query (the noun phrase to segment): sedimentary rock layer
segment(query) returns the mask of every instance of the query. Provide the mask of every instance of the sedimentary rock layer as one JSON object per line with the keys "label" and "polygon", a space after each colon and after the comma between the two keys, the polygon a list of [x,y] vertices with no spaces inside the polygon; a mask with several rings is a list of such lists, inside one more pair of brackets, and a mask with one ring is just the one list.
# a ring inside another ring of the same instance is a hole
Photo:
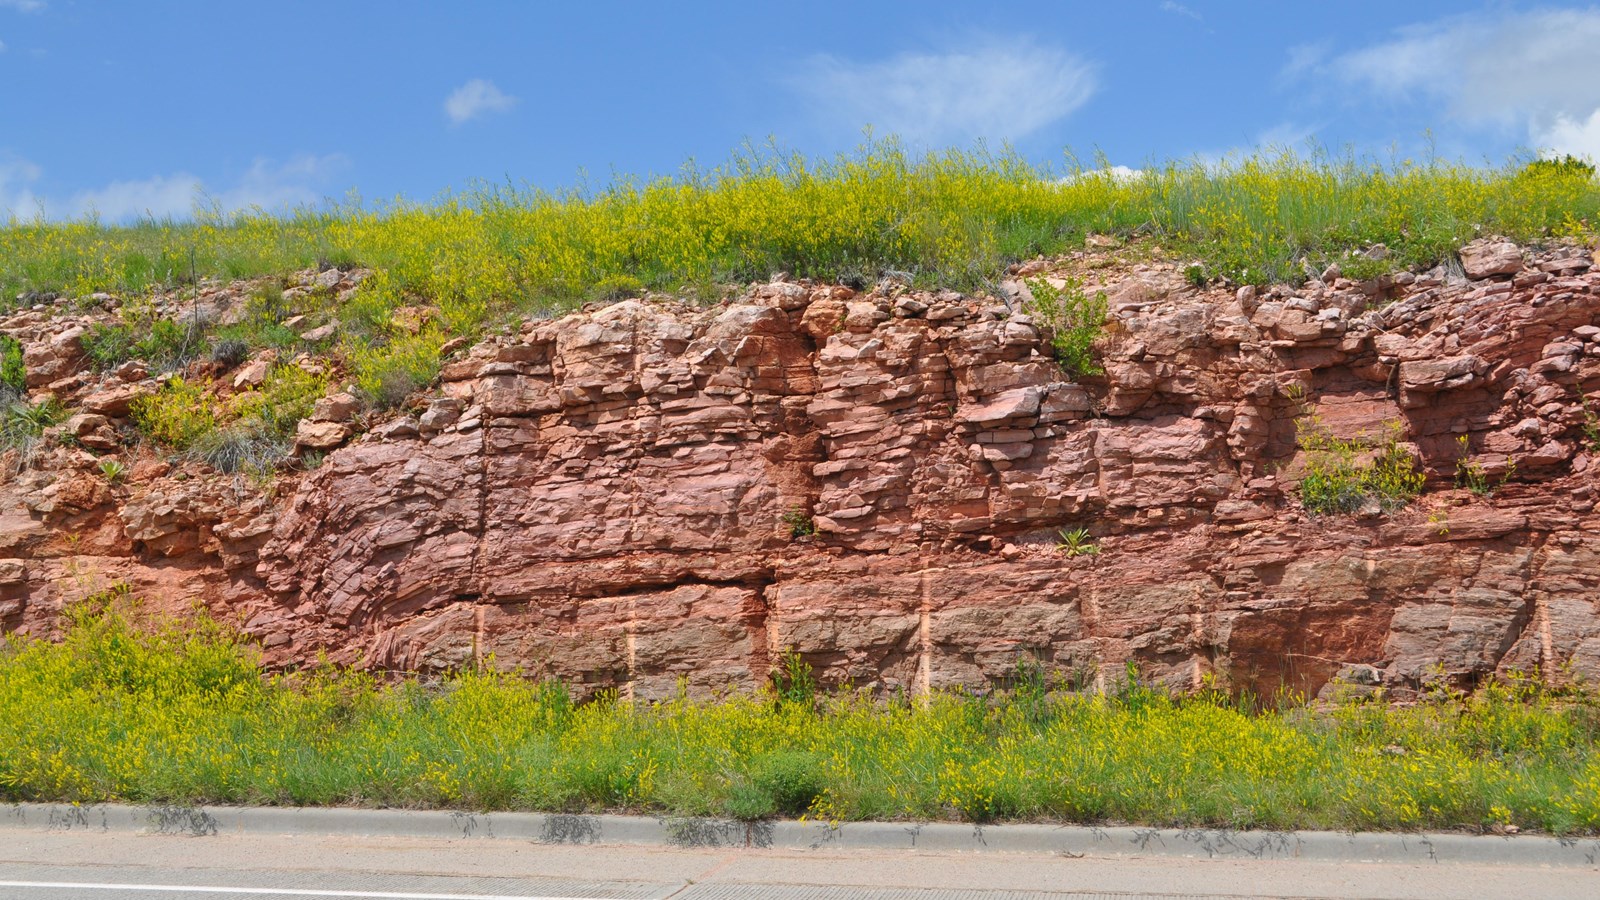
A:
{"label": "sedimentary rock layer", "polygon": [[[1600,433],[1583,397],[1600,386],[1600,274],[1586,249],[1532,251],[1488,241],[1463,250],[1463,268],[1356,283],[1329,274],[1300,288],[1194,290],[1167,264],[1101,271],[1089,257],[1021,271],[1107,290],[1112,313],[1099,347],[1105,374],[1073,379],[1052,359],[1049,327],[1021,313],[1025,282],[1007,281],[1001,301],[883,286],[871,291],[781,282],[752,288],[741,301],[707,309],[634,299],[491,338],[445,364],[441,395],[418,414],[382,423],[270,497],[223,494],[221,478],[174,482],[166,472],[99,498],[80,472],[22,494],[28,511],[12,510],[0,570],[0,623],[45,632],[71,593],[69,565],[170,597],[199,596],[261,638],[275,665],[331,656],[380,669],[446,669],[483,661],[641,697],[753,689],[785,650],[799,652],[827,683],[911,691],[1002,683],[1026,657],[1064,680],[1102,684],[1134,661],[1147,676],[1194,687],[1210,676],[1236,688],[1322,690],[1332,681],[1405,690],[1435,678],[1466,685],[1516,669],[1557,681],[1600,677],[1600,516],[1594,512]],[[1427,492],[1403,511],[1311,516],[1294,493],[1306,465],[1295,423],[1313,417],[1341,438],[1394,430],[1430,477]],[[1072,556],[1057,546],[1060,530],[1086,528],[1100,552]],[[1494,490],[1487,498],[1454,486],[1463,465]],[[49,534],[86,524],[74,554]]]}

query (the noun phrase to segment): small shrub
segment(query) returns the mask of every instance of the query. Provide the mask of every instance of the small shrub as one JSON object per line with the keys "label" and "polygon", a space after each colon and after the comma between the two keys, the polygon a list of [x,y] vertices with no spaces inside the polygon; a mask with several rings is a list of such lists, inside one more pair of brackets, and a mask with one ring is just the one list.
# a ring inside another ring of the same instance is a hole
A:
{"label": "small shrub", "polygon": [[1305,508],[1314,514],[1356,513],[1370,501],[1376,501],[1382,511],[1391,512],[1404,506],[1420,494],[1426,480],[1410,454],[1399,447],[1401,427],[1397,422],[1386,423],[1382,434],[1376,440],[1361,436],[1347,440],[1334,437],[1314,414],[1297,420],[1297,445],[1307,453],[1306,472],[1299,486],[1300,499]]}
{"label": "small shrub", "polygon": [[751,781],[769,797],[776,812],[790,816],[798,816],[806,813],[824,789],[820,758],[815,754],[803,751],[779,751],[757,760],[751,771]]}
{"label": "small shrub", "polygon": [[196,329],[166,318],[158,318],[152,322],[148,333],[133,346],[135,355],[156,365],[176,367],[185,364],[197,354],[201,343]]}
{"label": "small shrub", "polygon": [[1185,267],[1183,274],[1186,282],[1190,285],[1197,288],[1203,288],[1208,282],[1208,276],[1203,265],[1197,264],[1192,264]]}
{"label": "small shrub", "polygon": [[1596,172],[1595,165],[1570,154],[1566,154],[1560,158],[1540,159],[1529,162],[1518,175],[1523,178],[1536,177],[1574,178],[1580,180],[1594,179]]}
{"label": "small shrub", "polygon": [[326,376],[312,374],[291,363],[280,363],[272,368],[262,386],[257,390],[237,395],[231,403],[230,412],[240,420],[251,424],[253,430],[280,438],[292,435],[298,422],[311,414],[315,401],[326,394],[328,384]]}
{"label": "small shrub", "polygon": [[1080,279],[1068,278],[1064,287],[1057,288],[1044,278],[1033,278],[1026,282],[1033,297],[1032,312],[1053,331],[1053,347],[1057,361],[1071,374],[1078,377],[1103,373],[1103,369],[1094,360],[1093,345],[1101,333],[1108,309],[1108,302],[1104,292],[1097,292],[1092,298],[1084,293]]}
{"label": "small shrub", "polygon": [[258,286],[252,290],[246,301],[245,316],[246,320],[253,323],[278,323],[289,315],[289,307],[285,300],[283,288],[281,282],[269,282]]}
{"label": "small shrub", "polygon": [[114,483],[120,481],[125,472],[125,467],[123,463],[115,459],[107,459],[99,460],[98,467],[103,477],[109,482]]}
{"label": "small shrub", "polygon": [[780,520],[790,528],[790,537],[797,538],[810,536],[816,534],[816,527],[813,517],[800,507],[796,506],[783,514]]}
{"label": "small shrub", "polygon": [[1393,268],[1392,263],[1386,258],[1370,258],[1364,255],[1355,255],[1340,261],[1340,267],[1344,277],[1356,282],[1367,281],[1388,274]]}
{"label": "small shrub", "polygon": [[810,664],[792,647],[782,654],[778,665],[769,676],[773,691],[780,705],[792,705],[811,709],[816,703],[819,687]]}
{"label": "small shrub", "polygon": [[213,346],[211,352],[211,359],[225,370],[233,369],[250,357],[250,345],[243,340],[235,338],[225,338],[217,341]]}
{"label": "small shrub", "polygon": [[82,345],[95,368],[102,370],[114,368],[133,357],[136,340],[132,327],[125,324],[94,324],[82,338]]}

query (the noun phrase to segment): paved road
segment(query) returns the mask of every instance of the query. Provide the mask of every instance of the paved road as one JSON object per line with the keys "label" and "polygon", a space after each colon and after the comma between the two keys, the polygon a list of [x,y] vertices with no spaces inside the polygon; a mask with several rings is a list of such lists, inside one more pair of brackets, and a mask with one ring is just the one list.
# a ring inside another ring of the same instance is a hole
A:
{"label": "paved road", "polygon": [[298,836],[195,837],[121,833],[73,833],[0,830],[0,897],[9,900],[209,900],[323,898],[386,898],[390,900],[567,900],[743,900],[1064,900],[1091,897],[1493,898],[1600,898],[1600,869],[1575,867],[1547,868],[1458,864],[1379,864],[1161,858],[1070,858],[1058,855],[933,853],[921,851],[743,850],[605,846],[548,846],[506,839],[457,840]]}

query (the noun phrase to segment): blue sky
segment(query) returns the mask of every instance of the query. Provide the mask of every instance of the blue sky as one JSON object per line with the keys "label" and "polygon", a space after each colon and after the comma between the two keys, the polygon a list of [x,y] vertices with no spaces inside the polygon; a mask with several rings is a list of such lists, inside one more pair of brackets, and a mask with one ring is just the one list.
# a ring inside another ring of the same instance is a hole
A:
{"label": "blue sky", "polygon": [[478,179],[551,187],[607,183],[615,173],[673,173],[689,158],[715,165],[746,140],[823,155],[851,148],[869,124],[921,148],[1009,142],[1032,160],[1061,163],[1065,149],[1133,168],[1170,158],[1207,158],[1263,145],[1347,147],[1385,159],[1426,153],[1497,164],[1517,152],[1540,150],[1600,156],[1600,7],[1587,4],[1394,2],[1289,3],[1128,0],[1121,2],[921,2],[431,3],[0,0],[0,215],[71,217],[93,210],[110,220],[189,213],[199,196],[228,209],[283,206],[345,197],[429,199]]}

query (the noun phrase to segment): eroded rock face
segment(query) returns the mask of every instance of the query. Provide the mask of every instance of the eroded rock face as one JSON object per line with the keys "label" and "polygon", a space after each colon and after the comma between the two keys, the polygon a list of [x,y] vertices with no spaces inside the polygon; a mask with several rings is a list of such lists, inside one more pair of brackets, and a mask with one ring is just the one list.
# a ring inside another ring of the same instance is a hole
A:
{"label": "eroded rock face", "polygon": [[[1402,689],[1439,676],[1464,685],[1517,668],[1556,680],[1600,677],[1600,516],[1595,515],[1595,420],[1581,398],[1600,387],[1600,279],[1585,251],[1535,253],[1493,245],[1463,252],[1467,281],[1438,272],[1359,284],[1338,278],[1291,289],[1195,292],[1172,267],[1122,273],[1102,287],[1117,300],[1102,344],[1104,375],[1074,381],[1051,360],[1049,328],[999,302],[959,296],[778,283],[755,288],[740,302],[710,310],[629,300],[485,342],[443,368],[443,397],[334,451],[275,505],[205,504],[179,489],[123,502],[121,538],[140,565],[203,560],[214,607],[234,611],[280,665],[331,652],[336,659],[387,669],[444,669],[480,660],[642,697],[749,689],[762,682],[779,652],[798,650],[826,682],[915,691],[1004,681],[1024,655],[1079,683],[1105,683],[1133,661],[1147,674],[1185,688],[1213,673],[1239,688],[1320,690],[1335,678]],[[1432,477],[1428,495],[1396,515],[1311,518],[1294,497],[1296,418],[1312,413],[1343,438],[1395,427]],[[48,611],[7,610],[35,579],[38,562],[16,552],[16,573],[0,558],[0,618],[44,628]],[[1516,473],[1488,499],[1452,488],[1463,435],[1470,461],[1492,482]],[[1055,546],[1060,529],[1088,528],[1101,552],[1069,557]]]}

